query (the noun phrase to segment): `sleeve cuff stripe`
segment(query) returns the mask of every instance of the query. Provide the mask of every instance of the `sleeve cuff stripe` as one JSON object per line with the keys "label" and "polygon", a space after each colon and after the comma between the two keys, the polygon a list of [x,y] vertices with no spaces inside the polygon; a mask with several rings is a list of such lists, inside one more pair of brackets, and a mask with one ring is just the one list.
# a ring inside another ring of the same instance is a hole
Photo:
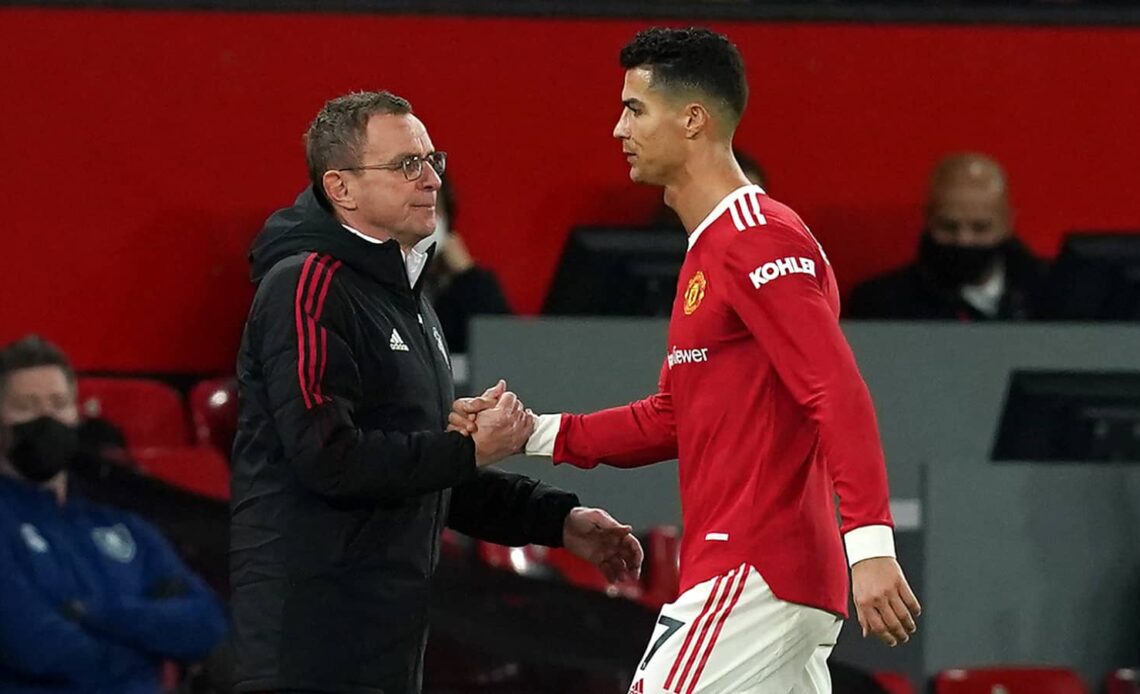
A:
{"label": "sleeve cuff stripe", "polygon": [[878,557],[896,557],[892,528],[885,525],[872,525],[857,528],[845,534],[844,539],[846,547],[849,565],[853,565],[858,562],[866,559]]}
{"label": "sleeve cuff stripe", "polygon": [[553,457],[556,439],[560,429],[561,419],[561,414],[544,414],[535,416],[535,429],[527,442],[525,449],[525,455]]}

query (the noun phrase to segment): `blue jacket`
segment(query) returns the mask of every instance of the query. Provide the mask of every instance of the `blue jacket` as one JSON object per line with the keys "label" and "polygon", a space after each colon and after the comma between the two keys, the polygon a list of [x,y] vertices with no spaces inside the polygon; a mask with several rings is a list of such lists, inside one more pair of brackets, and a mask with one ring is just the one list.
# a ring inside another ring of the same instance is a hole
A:
{"label": "blue jacket", "polygon": [[192,661],[203,659],[223,638],[228,625],[221,605],[209,588],[183,564],[171,547],[155,529],[132,514],[94,504],[73,494],[62,507],[52,493],[21,481],[0,477],[0,692],[7,694],[83,693],[88,694],[154,694],[159,691],[159,670],[163,660]]}

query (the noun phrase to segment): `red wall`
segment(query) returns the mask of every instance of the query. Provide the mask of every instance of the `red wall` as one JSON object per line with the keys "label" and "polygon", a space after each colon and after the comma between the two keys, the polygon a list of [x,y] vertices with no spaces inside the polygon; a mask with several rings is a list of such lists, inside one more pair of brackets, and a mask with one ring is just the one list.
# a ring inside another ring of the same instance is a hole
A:
{"label": "red wall", "polygon": [[[615,53],[644,22],[2,9],[0,13],[0,140],[5,260],[0,279],[0,341],[33,329],[59,341],[84,369],[229,371],[249,298],[244,251],[263,218],[305,184],[300,134],[326,98],[356,88],[389,88],[411,99],[440,149],[447,149],[462,208],[459,229],[477,256],[499,272],[518,310],[537,310],[569,226],[579,222],[643,222],[656,204],[656,192],[629,184],[619,148],[610,138],[622,78]],[[825,244],[845,286],[911,256],[926,171],[942,152],[967,148],[989,151],[1009,167],[1020,231],[1039,252],[1051,253],[1067,228],[1140,227],[1140,196],[1134,189],[1140,154],[1140,88],[1140,30],[742,23],[713,23],[739,43],[749,66],[753,94],[738,142],[764,162],[774,194],[795,206]]]}

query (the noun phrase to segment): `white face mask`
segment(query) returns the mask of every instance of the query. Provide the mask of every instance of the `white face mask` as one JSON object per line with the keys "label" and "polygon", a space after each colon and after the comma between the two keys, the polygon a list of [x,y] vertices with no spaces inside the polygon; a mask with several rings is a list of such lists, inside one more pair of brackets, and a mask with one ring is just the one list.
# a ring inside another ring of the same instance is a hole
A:
{"label": "white face mask", "polygon": [[445,211],[441,208],[437,207],[436,212],[436,223],[434,232],[425,239],[420,247],[427,248],[432,243],[436,243],[436,254],[438,255],[442,250],[448,239],[450,233],[449,228],[449,220]]}

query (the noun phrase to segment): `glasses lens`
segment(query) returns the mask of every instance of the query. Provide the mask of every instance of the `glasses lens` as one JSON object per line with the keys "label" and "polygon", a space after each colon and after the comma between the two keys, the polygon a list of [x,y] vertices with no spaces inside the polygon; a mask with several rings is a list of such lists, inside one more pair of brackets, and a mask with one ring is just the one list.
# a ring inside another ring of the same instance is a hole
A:
{"label": "glasses lens", "polygon": [[447,156],[445,152],[438,152],[438,151],[428,155],[427,160],[437,175],[442,176],[446,168],[446,162]]}
{"label": "glasses lens", "polygon": [[417,180],[422,174],[423,159],[416,157],[409,157],[402,162],[402,167],[405,178],[409,181]]}

